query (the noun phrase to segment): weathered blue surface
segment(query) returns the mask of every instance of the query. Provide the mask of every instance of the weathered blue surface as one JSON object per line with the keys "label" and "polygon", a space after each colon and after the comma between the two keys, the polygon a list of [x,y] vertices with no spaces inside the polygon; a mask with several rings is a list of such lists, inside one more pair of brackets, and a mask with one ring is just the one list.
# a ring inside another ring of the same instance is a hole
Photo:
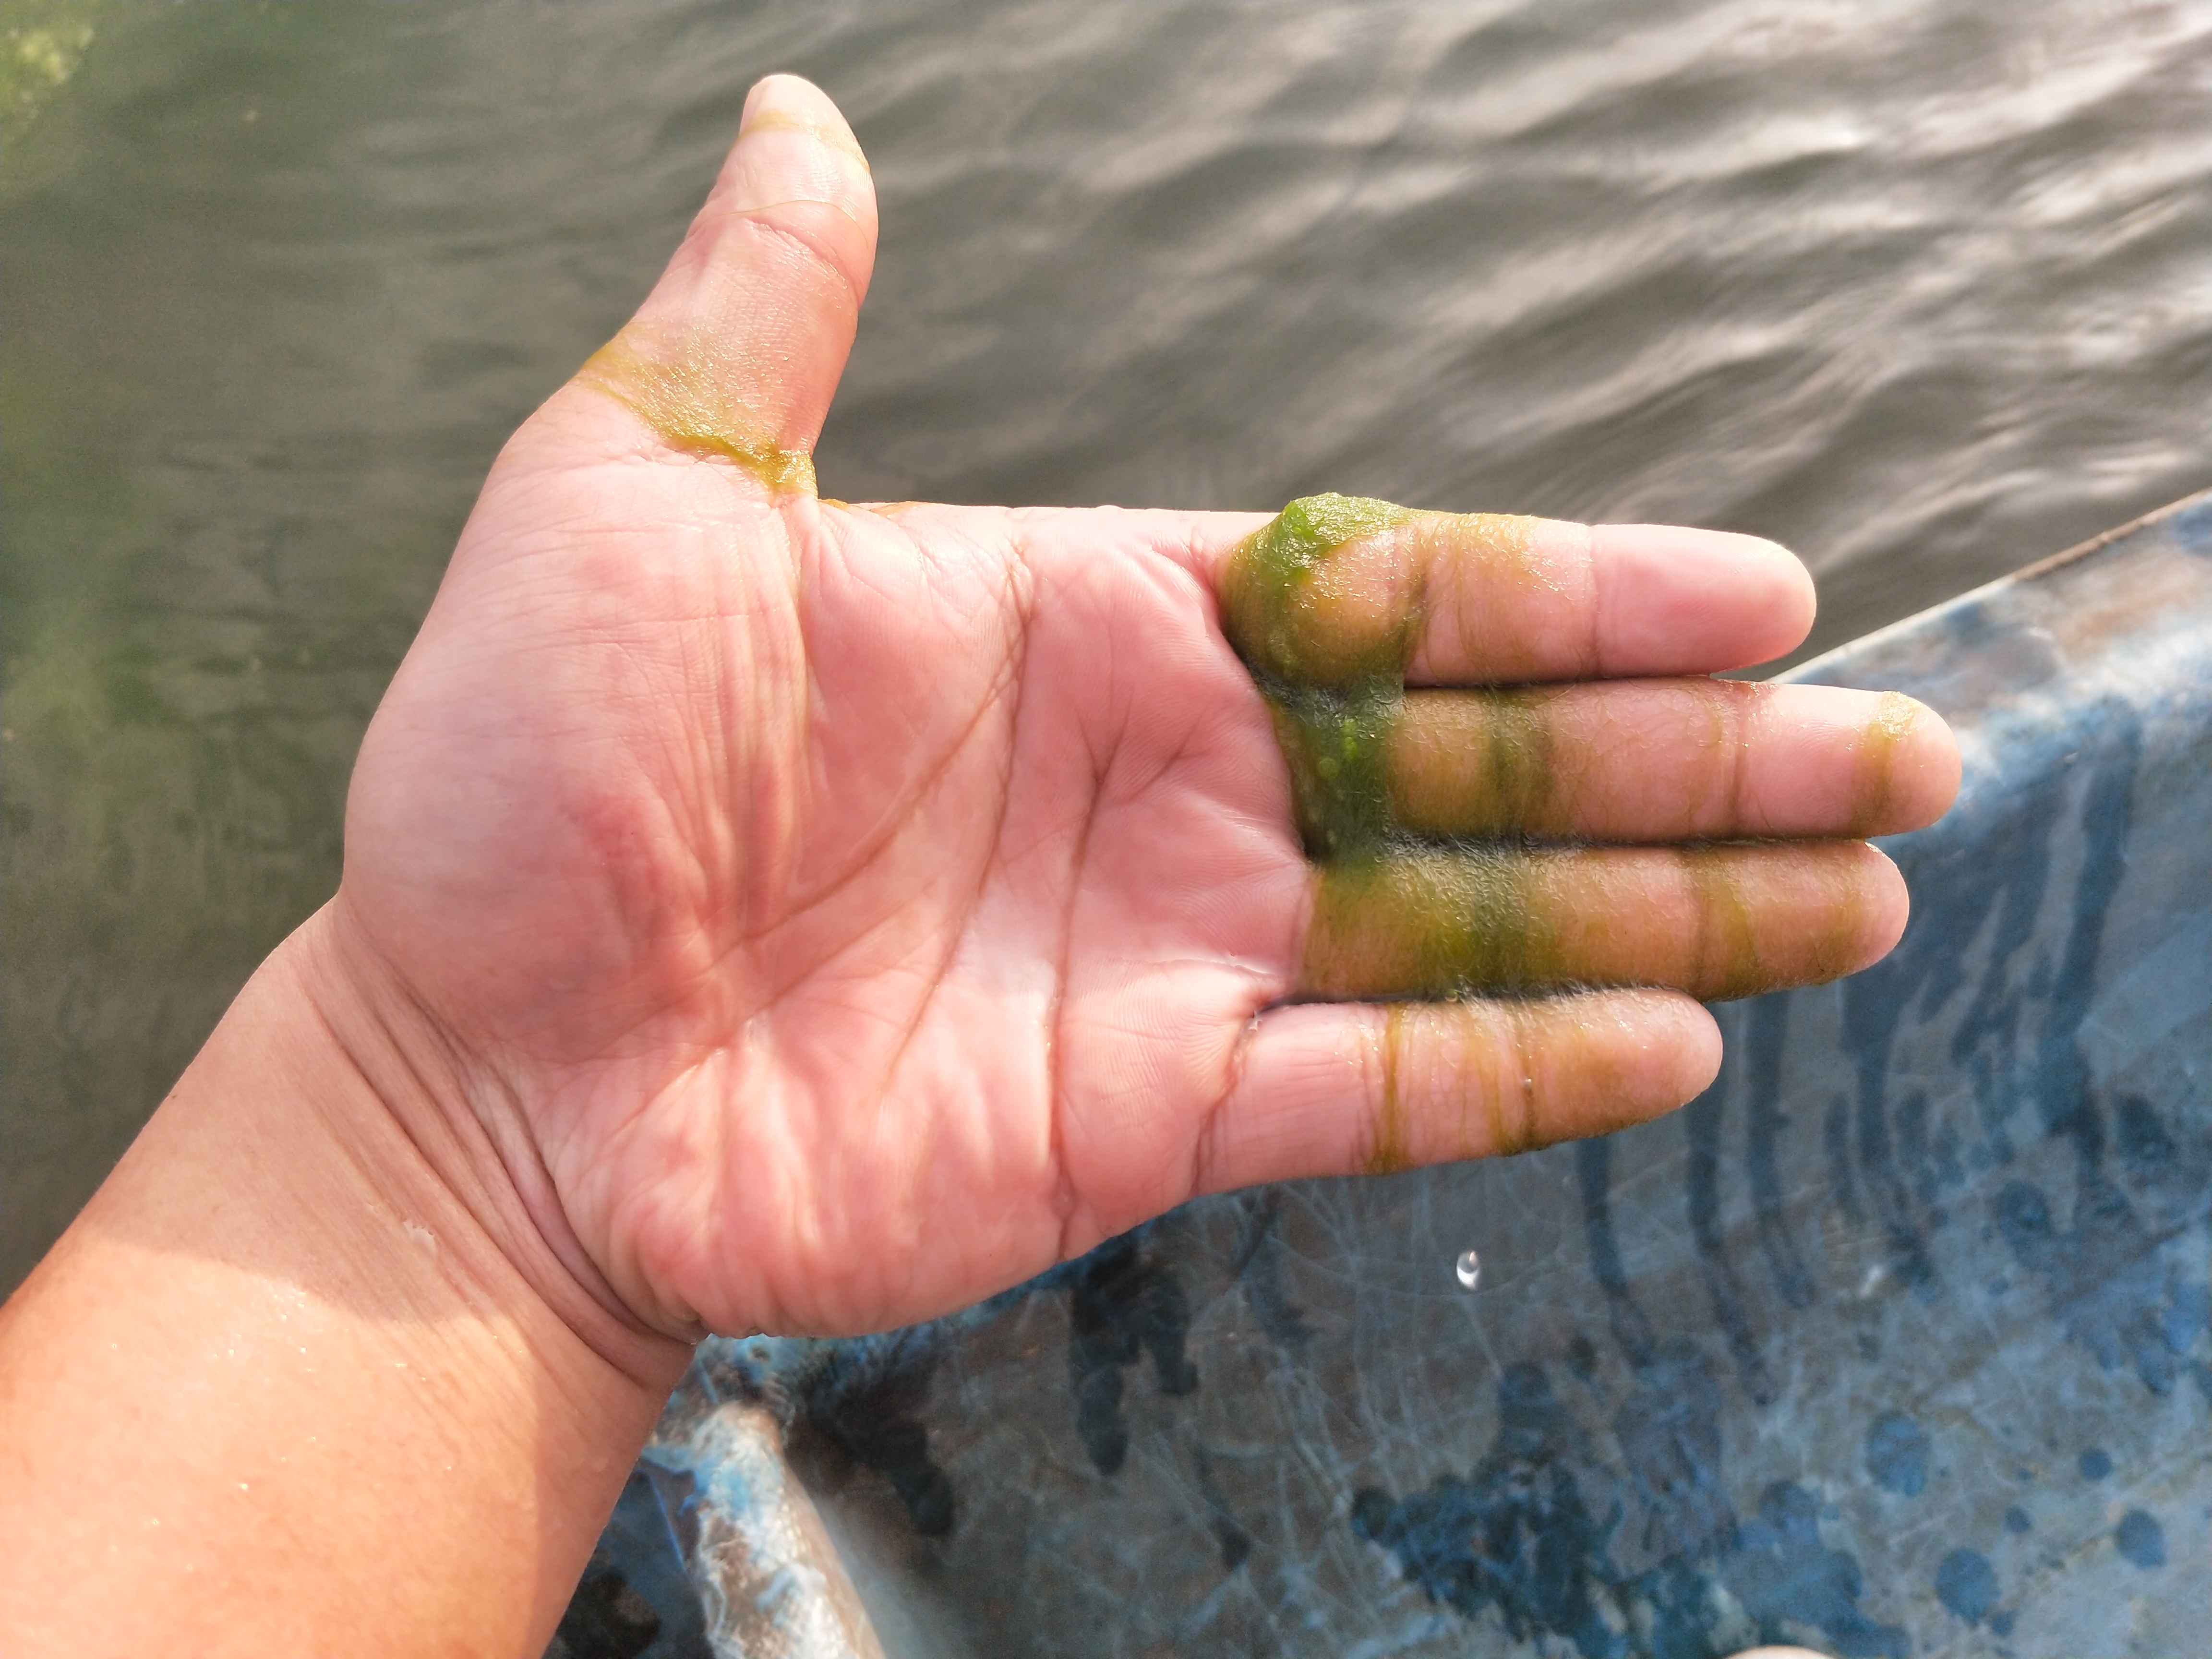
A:
{"label": "weathered blue surface", "polygon": [[[1788,1638],[1840,1656],[2180,1654],[2203,1650],[2212,1606],[2212,496],[1853,644],[1796,678],[1912,692],[1952,720],[1967,757],[1961,801],[1936,829],[1889,843],[1914,892],[1913,923],[1891,959],[1849,981],[1722,1008],[1729,1058],[1712,1090],[1677,1116],[1595,1142],[1378,1181],[1295,1182],[1194,1205],[966,1315],[868,1342],[709,1344],[647,1461],[682,1467],[717,1404],[772,1419],[893,1655],[1514,1654],[1689,1659]],[[672,1609],[653,1656],[703,1650],[697,1610]],[[774,1649],[775,1608],[760,1607],[747,1638],[723,1620],[725,1650]],[[1461,1291],[1452,1264],[1470,1246],[1483,1258],[1482,1289]]]}

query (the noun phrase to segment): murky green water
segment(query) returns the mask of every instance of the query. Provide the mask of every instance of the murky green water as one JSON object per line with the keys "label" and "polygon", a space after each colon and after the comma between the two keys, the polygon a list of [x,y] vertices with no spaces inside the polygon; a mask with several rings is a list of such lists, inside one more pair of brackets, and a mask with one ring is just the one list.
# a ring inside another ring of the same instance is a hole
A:
{"label": "murky green water", "polygon": [[2204,386],[2212,360],[2212,9],[2201,5],[1771,3],[1688,5],[342,8],[282,4],[0,7],[13,58],[30,31],[91,28],[89,43],[33,43],[32,101],[0,111],[0,807],[1,1289],[15,1284],[118,1155],[256,960],[331,888],[349,756],[502,435],[620,323],[681,233],[759,73],[796,69],[841,99],[875,161],[885,243],[851,373],[818,456],[824,489],[842,496],[1264,506],[1329,489],[1448,507],[1703,521],[1778,536],[1814,562],[1832,644],[2208,483]]}

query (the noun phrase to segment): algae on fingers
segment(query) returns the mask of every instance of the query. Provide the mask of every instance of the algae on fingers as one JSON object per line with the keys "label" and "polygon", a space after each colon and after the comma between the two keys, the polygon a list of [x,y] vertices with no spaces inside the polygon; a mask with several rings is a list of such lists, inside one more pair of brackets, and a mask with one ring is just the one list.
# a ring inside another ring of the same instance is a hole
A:
{"label": "algae on fingers", "polygon": [[1565,786],[1546,709],[1559,695],[1555,688],[1415,692],[1387,735],[1382,770],[1392,825],[1411,835],[1426,837],[1507,838],[1564,831],[1570,817],[1572,790]]}
{"label": "algae on fingers", "polygon": [[[1835,976],[1869,960],[1870,872],[1863,841],[1792,842],[1788,848],[1740,840],[1741,812],[1699,815],[1700,785],[1664,823],[1628,821],[1629,845],[1590,846],[1584,837],[1604,831],[1602,706],[1568,685],[1406,690],[1429,601],[1449,607],[1460,577],[1504,575],[1486,520],[1415,514],[1384,502],[1322,495],[1295,502],[1233,550],[1218,579],[1224,628],[1266,701],[1286,769],[1297,831],[1315,872],[1297,995],[1337,1000],[1542,996],[1579,987],[1663,986],[1721,1000]],[[1681,679],[1689,702],[1662,724],[1683,740],[1659,745],[1667,763],[1741,783],[1749,689]],[[1887,811],[1896,754],[1917,718],[1917,704],[1886,699],[1859,740],[1855,823]],[[1427,574],[1471,554],[1479,559],[1426,592]]]}
{"label": "algae on fingers", "polygon": [[665,354],[640,349],[635,323],[586,362],[575,380],[622,404],[673,448],[731,462],[757,479],[773,493],[814,495],[817,489],[815,468],[807,452],[781,447],[722,383],[725,374],[715,356],[693,341]]}
{"label": "algae on fingers", "polygon": [[1539,995],[1576,988],[1650,987],[1678,989],[1703,1000],[1730,1000],[1795,984],[1822,982],[1866,966],[1881,950],[1866,901],[1885,860],[1861,842],[1830,841],[1794,844],[1725,843],[1671,847],[1548,848],[1471,845],[1392,846],[1367,859],[1318,865],[1297,994],[1329,1001]]}
{"label": "algae on fingers", "polygon": [[1370,680],[1402,679],[1419,620],[1419,595],[1405,590],[1406,560],[1389,549],[1364,568],[1346,568],[1346,550],[1376,540],[1425,514],[1377,500],[1325,495],[1294,501],[1234,550],[1220,574],[1218,596],[1228,639],[1255,676],[1289,685],[1350,688]]}
{"label": "algae on fingers", "polygon": [[[1379,501],[1328,495],[1296,500],[1232,551],[1218,585],[1224,631],[1264,695],[1291,777],[1293,813],[1304,848],[1318,870],[1299,993],[1326,997],[1465,997],[1482,991],[1547,990],[1569,981],[1554,939],[1537,937],[1530,889],[1540,878],[1537,866],[1498,849],[1460,848],[1449,854],[1416,854],[1399,817],[1404,772],[1420,767],[1422,745],[1407,746],[1405,678],[1423,617],[1420,551],[1405,540],[1407,528],[1438,518]],[[1453,795],[1467,827],[1512,836],[1531,797],[1546,787],[1540,718],[1509,696],[1489,711],[1481,775]],[[1439,732],[1430,749],[1472,732]]]}
{"label": "algae on fingers", "polygon": [[1358,1168],[1372,1176],[1445,1160],[1516,1156],[1581,1134],[1606,1132],[1644,1120],[1649,1088],[1636,1079],[1643,1047],[1617,996],[1564,995],[1540,999],[1488,997],[1438,1002],[1394,1002],[1358,1020],[1360,1096],[1366,1108],[1353,1147]]}
{"label": "algae on fingers", "polygon": [[1294,816],[1307,855],[1318,861],[1373,856],[1393,830],[1388,763],[1392,740],[1403,714],[1403,698],[1385,683],[1364,688],[1351,696],[1315,688],[1285,688],[1264,693],[1273,720],[1278,743],[1290,769]]}
{"label": "algae on fingers", "polygon": [[1343,566],[1345,550],[1373,543],[1422,515],[1389,502],[1325,494],[1293,501],[1233,550],[1221,574],[1218,589],[1224,630],[1267,699],[1291,776],[1297,825],[1309,858],[1322,861],[1373,857],[1392,830],[1386,755],[1402,713],[1404,672],[1419,623],[1419,602],[1403,578],[1407,567],[1401,550],[1380,546],[1363,569]]}
{"label": "algae on fingers", "polygon": [[1480,776],[1452,793],[1468,823],[1403,822],[1403,807],[1438,793],[1437,777],[1408,780],[1398,775],[1437,761],[1437,740],[1407,742],[1406,678],[1428,618],[1427,573],[1443,547],[1473,538],[1492,555],[1499,552],[1496,515],[1460,516],[1418,511],[1377,500],[1325,495],[1296,500],[1231,551],[1216,583],[1224,633],[1268,701],[1291,777],[1298,829],[1309,855],[1318,860],[1371,857],[1386,839],[1406,832],[1516,836],[1529,802],[1545,792],[1548,752],[1537,713],[1546,692],[1491,692]]}
{"label": "algae on fingers", "polygon": [[1856,772],[1852,829],[1858,833],[1875,833],[1887,819],[1898,781],[1895,775],[1899,749],[1926,709],[1922,703],[1894,690],[1881,696],[1874,715],[1861,732],[1856,748]]}

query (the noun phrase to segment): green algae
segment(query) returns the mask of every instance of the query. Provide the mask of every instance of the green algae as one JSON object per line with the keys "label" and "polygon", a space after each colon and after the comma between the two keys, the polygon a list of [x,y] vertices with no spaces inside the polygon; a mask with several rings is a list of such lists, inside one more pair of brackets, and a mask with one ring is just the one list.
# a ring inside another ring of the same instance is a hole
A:
{"label": "green algae", "polygon": [[[1297,995],[1336,1000],[1536,997],[1597,985],[1672,984],[1707,1000],[1729,1000],[1848,970],[1865,910],[1851,872],[1834,866],[1826,916],[1813,935],[1776,936],[1755,848],[1729,842],[1676,848],[1668,858],[1530,844],[1532,838],[1574,836],[1577,781],[1590,756],[1562,757],[1553,710],[1565,691],[1555,686],[1406,691],[1405,676],[1425,612],[1417,571],[1431,551],[1412,544],[1427,522],[1462,523],[1366,500],[1324,495],[1296,501],[1232,552],[1218,585],[1224,629],[1265,698],[1289,775],[1296,828],[1316,877]],[[1893,752],[1918,713],[1909,699],[1887,699],[1861,743],[1860,817],[1887,811]],[[1756,691],[1729,685],[1701,700],[1712,725],[1705,751],[1717,758],[1747,741],[1741,706]],[[1389,1061],[1374,1159],[1400,1156],[1394,1060]],[[1635,921],[1666,888],[1671,866],[1686,915],[1656,932]]]}
{"label": "green algae", "polygon": [[[1373,858],[1393,836],[1518,836],[1553,797],[1553,755],[1541,712],[1554,691],[1525,690],[1416,694],[1422,720],[1408,727],[1405,676],[1425,620],[1420,554],[1409,544],[1410,526],[1462,522],[1370,499],[1326,495],[1297,500],[1233,550],[1218,582],[1224,629],[1267,699],[1291,778],[1296,816],[1305,851],[1316,860]],[[1474,516],[1491,551],[1505,548],[1488,514]]]}
{"label": "green algae", "polygon": [[1395,1174],[1412,1167],[1414,1162],[1407,1141],[1404,1107],[1398,1079],[1405,1048],[1405,1006],[1398,1005],[1387,1009],[1381,1039],[1381,1087],[1375,1119],[1373,1141],[1362,1169],[1369,1175]]}
{"label": "green algae", "polygon": [[[1489,1096],[1489,1154],[1510,1158],[1549,1144],[1540,1132],[1533,1053],[1534,1030],[1526,1007],[1507,1002],[1499,1005],[1512,1040],[1515,1060],[1512,1089]],[[1519,1107],[1509,1130],[1504,1106],[1507,1092]]]}
{"label": "green algae", "polygon": [[1423,837],[1506,838],[1564,832],[1571,827],[1560,766],[1545,712],[1559,696],[1555,690],[1533,689],[1414,693],[1387,736],[1382,767],[1389,823],[1395,830]]}
{"label": "green algae", "polygon": [[[1786,850],[1778,843],[1718,843],[1675,848],[1691,894],[1697,929],[1676,982],[1704,1001],[1725,1001],[1755,996],[1788,987],[1829,982],[1856,969],[1858,946],[1868,917],[1866,896],[1856,878],[1856,867],[1867,851],[1861,842],[1830,841],[1789,843],[1786,851],[1800,879],[1819,879],[1825,889],[1822,922],[1816,927],[1782,932],[1779,915],[1763,913],[1746,879],[1761,861]],[[1761,949],[1762,920],[1768,949]]]}
{"label": "green algae", "polygon": [[628,329],[586,362],[575,379],[627,407],[673,448],[732,463],[777,494],[815,494],[817,476],[809,453],[780,447],[726,387],[726,376],[717,358],[697,342],[688,342],[667,355],[641,351],[629,341]]}
{"label": "green algae", "polygon": [[[1320,863],[1297,994],[1304,998],[1344,1000],[1538,996],[1600,986],[1669,985],[1705,1000],[1734,1000],[1789,985],[1825,981],[1852,970],[1866,913],[1848,842],[1796,844],[1787,850],[1797,876],[1824,886],[1818,923],[1786,932],[1762,869],[1782,849],[1764,844],[1716,843],[1661,849],[1526,848],[1498,844],[1391,845],[1364,859]],[[1664,901],[1672,869],[1683,915],[1622,927],[1646,901]]]}
{"label": "green algae", "polygon": [[[1224,629],[1266,696],[1290,775],[1300,841],[1319,872],[1300,993],[1330,998],[1450,997],[1562,983],[1556,940],[1539,937],[1529,902],[1534,866],[1492,849],[1413,850],[1407,831],[1457,835],[1509,831],[1542,784],[1546,753],[1538,704],[1528,694],[1489,694],[1478,716],[1492,739],[1481,746],[1471,777],[1451,780],[1438,811],[1431,788],[1404,814],[1408,779],[1404,678],[1423,616],[1406,549],[1377,544],[1423,515],[1384,501],[1328,495],[1297,500],[1231,553],[1219,586]],[[1395,1159],[1395,1025],[1386,1027],[1384,1103],[1371,1164]]]}
{"label": "green algae", "polygon": [[1386,770],[1391,740],[1402,714],[1404,671],[1417,635],[1419,606],[1396,575],[1406,562],[1395,549],[1382,553],[1382,592],[1375,592],[1374,570],[1350,571],[1346,555],[1422,515],[1385,501],[1326,494],[1294,501],[1231,554],[1218,586],[1224,630],[1267,697],[1291,779],[1295,818],[1306,851],[1316,861],[1372,858],[1394,830]]}
{"label": "green algae", "polygon": [[1286,684],[1352,690],[1364,683],[1401,678],[1419,631],[1419,594],[1403,588],[1404,560],[1395,559],[1401,579],[1377,592],[1357,580],[1372,573],[1360,568],[1347,553],[1425,515],[1382,501],[1325,495],[1294,501],[1231,554],[1218,587],[1224,628],[1232,645],[1257,677]]}
{"label": "green algae", "polygon": [[1395,850],[1364,860],[1325,865],[1319,870],[1298,989],[1301,994],[1322,999],[1357,1000],[1401,997],[1449,999],[1487,993],[1533,993],[1563,988],[1579,981],[1540,902],[1545,871],[1538,857],[1493,848],[1465,848],[1445,850]]}
{"label": "green algae", "polygon": [[843,154],[859,164],[864,172],[870,171],[867,159],[855,139],[839,125],[810,119],[789,110],[773,107],[757,110],[741,125],[740,138],[760,131],[775,130],[796,131],[824,147]]}
{"label": "green algae", "polygon": [[1828,925],[1820,936],[1808,943],[1804,961],[1786,978],[1760,988],[1778,988],[1781,984],[1820,984],[1843,977],[1864,965],[1858,958],[1869,914],[1867,890],[1856,877],[1854,867],[1869,856],[1881,857],[1862,841],[1833,841],[1824,843],[1798,844],[1797,853],[1813,852],[1827,861]]}
{"label": "green algae", "polygon": [[1910,697],[1893,690],[1881,696],[1875,714],[1862,731],[1854,748],[1855,787],[1851,827],[1855,835],[1879,834],[1885,827],[1892,807],[1896,782],[1895,771],[1898,750],[1916,723],[1923,707]]}
{"label": "green algae", "polygon": [[1682,847],[1676,852],[1692,897],[1695,927],[1682,977],[1692,992],[1710,1000],[1727,1000],[1761,994],[1786,981],[1771,971],[1762,963],[1750,907],[1724,845]]}
{"label": "green algae", "polygon": [[27,135],[40,113],[71,80],[95,38],[94,9],[80,0],[11,0],[0,9],[0,149],[10,149]]}
{"label": "green algae", "polygon": [[1559,695],[1551,689],[1403,693],[1392,682],[1369,682],[1347,693],[1306,686],[1265,691],[1291,778],[1294,811],[1304,850],[1316,860],[1373,855],[1395,838],[1518,840],[1532,836],[1565,836],[1572,830],[1572,804],[1544,710]]}
{"label": "green algae", "polygon": [[[1491,999],[1475,1005],[1461,1002],[1423,1006],[1399,1000],[1385,1007],[1380,1024],[1362,1026],[1376,1085],[1359,1167],[1365,1175],[1390,1175],[1440,1158],[1511,1157],[1553,1144],[1560,1135],[1583,1133],[1580,1117],[1568,1127],[1547,1119],[1536,1076],[1538,1056],[1547,1049],[1547,1034],[1572,1032],[1580,1024],[1574,1000]],[[1608,1099],[1623,1092],[1618,1066],[1591,1067],[1587,1051],[1573,1056],[1575,1068],[1599,1079],[1598,1096]],[[1416,1100],[1407,1074],[1416,1058],[1425,1054],[1444,1064],[1425,1079],[1440,1097]],[[1642,1112],[1629,1112],[1607,1121],[1607,1128],[1641,1120]]]}
{"label": "green algae", "polygon": [[1571,805],[1544,710],[1559,695],[1551,690],[1402,693],[1393,682],[1369,682],[1349,692],[1309,687],[1279,687],[1265,692],[1291,779],[1294,814],[1305,851],[1315,860],[1372,857],[1395,839],[1520,840],[1529,836],[1565,835],[1572,829]]}
{"label": "green algae", "polygon": [[1395,830],[1388,759],[1403,709],[1403,698],[1392,687],[1382,684],[1364,687],[1352,696],[1314,688],[1286,688],[1266,694],[1282,752],[1291,772],[1294,816],[1304,849],[1316,861],[1374,856]]}

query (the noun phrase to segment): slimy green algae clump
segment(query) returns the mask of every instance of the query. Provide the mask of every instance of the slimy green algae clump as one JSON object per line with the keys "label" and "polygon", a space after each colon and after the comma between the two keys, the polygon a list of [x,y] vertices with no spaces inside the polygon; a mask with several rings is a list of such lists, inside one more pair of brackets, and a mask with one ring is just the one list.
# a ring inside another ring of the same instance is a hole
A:
{"label": "slimy green algae clump", "polygon": [[1268,701],[1280,746],[1291,770],[1296,819],[1307,853],[1319,861],[1375,857],[1392,828],[1385,755],[1403,710],[1403,678],[1419,617],[1403,576],[1409,562],[1387,540],[1419,514],[1388,502],[1326,494],[1294,501],[1233,551],[1218,585],[1224,630]]}
{"label": "slimy green algae clump", "polygon": [[[1424,515],[1382,501],[1326,495],[1295,501],[1233,552],[1219,584],[1224,627],[1232,645],[1261,682],[1351,690],[1364,682],[1402,678],[1419,623],[1418,595],[1404,591],[1410,562],[1387,544],[1389,533]],[[1356,554],[1371,544],[1378,556],[1362,560]]]}
{"label": "slimy green algae clump", "polygon": [[1522,994],[1559,989],[1578,978],[1556,939],[1540,925],[1540,878],[1537,866],[1508,851],[1472,848],[1398,854],[1347,865],[1323,866],[1302,973],[1305,990],[1322,996],[1355,1000],[1406,995],[1445,999],[1489,991]]}
{"label": "slimy green algae clump", "polygon": [[1422,621],[1418,558],[1402,538],[1421,514],[1388,502],[1326,494],[1294,501],[1232,553],[1219,583],[1224,630],[1266,697],[1291,776],[1294,813],[1304,848],[1320,869],[1304,979],[1309,994],[1364,997],[1397,994],[1456,995],[1556,977],[1533,937],[1522,869],[1499,849],[1414,850],[1394,810],[1393,758],[1407,714],[1404,680]]}
{"label": "slimy green algae clump", "polygon": [[1553,767],[1543,713],[1549,690],[1418,691],[1409,704],[1404,680],[1424,622],[1422,584],[1431,557],[1463,531],[1492,552],[1489,522],[1419,513],[1381,501],[1326,495],[1295,501],[1232,552],[1218,583],[1224,629],[1266,700],[1289,774],[1297,830],[1317,874],[1299,988],[1303,994],[1357,1000],[1540,994],[1580,983],[1596,963],[1577,929],[1559,927],[1560,858],[1526,844],[1529,823],[1555,816]]}
{"label": "slimy green algae clump", "polygon": [[1394,829],[1386,751],[1403,712],[1402,696],[1379,685],[1351,695],[1316,688],[1286,688],[1267,696],[1279,743],[1291,772],[1294,814],[1303,843],[1310,857],[1322,860],[1373,856]]}

